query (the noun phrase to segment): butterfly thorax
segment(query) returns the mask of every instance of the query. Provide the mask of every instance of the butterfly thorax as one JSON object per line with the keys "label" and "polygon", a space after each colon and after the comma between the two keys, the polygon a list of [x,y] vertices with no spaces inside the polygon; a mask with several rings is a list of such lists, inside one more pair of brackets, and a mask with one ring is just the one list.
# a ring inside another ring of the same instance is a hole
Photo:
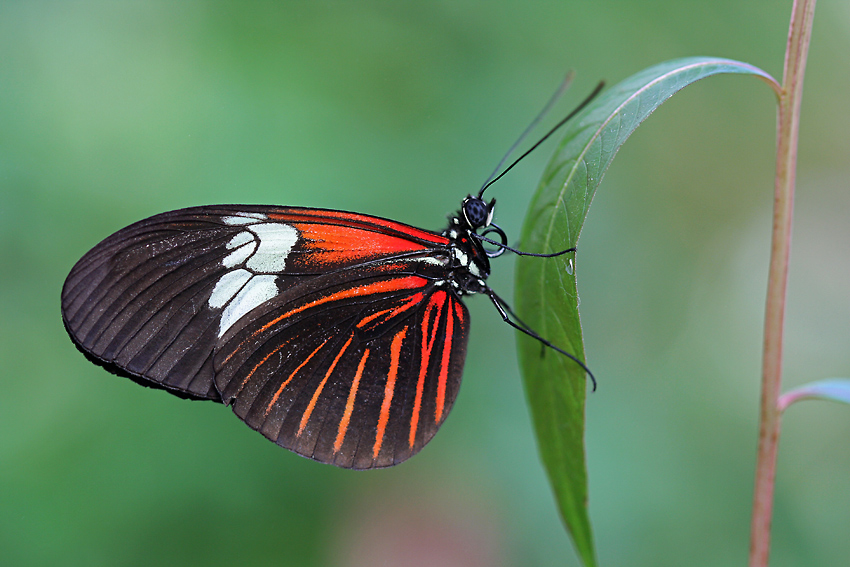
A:
{"label": "butterfly thorax", "polygon": [[[449,280],[454,290],[460,295],[484,293],[487,287],[485,281],[490,273],[490,265],[488,256],[476,232],[477,226],[471,222],[467,210],[470,203],[478,204],[475,197],[468,197],[464,201],[462,210],[450,218],[449,226],[443,233],[449,240],[451,268]],[[487,213],[484,217],[487,222],[492,215]]]}

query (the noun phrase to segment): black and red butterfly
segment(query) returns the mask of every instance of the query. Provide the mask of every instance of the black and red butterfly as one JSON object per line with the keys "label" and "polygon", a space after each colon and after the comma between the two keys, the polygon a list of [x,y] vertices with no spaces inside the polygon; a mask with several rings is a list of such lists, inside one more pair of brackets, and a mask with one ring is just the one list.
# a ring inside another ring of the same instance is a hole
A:
{"label": "black and red butterfly", "polygon": [[210,400],[229,405],[245,423],[279,445],[306,457],[345,468],[364,469],[393,466],[413,456],[433,437],[446,418],[458,394],[469,332],[469,314],[461,299],[465,295],[486,294],[506,322],[582,364],[579,360],[539,337],[512,314],[508,306],[488,287],[489,259],[510,249],[504,232],[492,223],[495,201],[484,202],[483,192],[496,178],[488,182],[476,196],[468,196],[441,234],[373,216],[325,209],[243,205],[202,206],[158,214],[120,230],[91,249],[72,269],[62,290],[62,321],[75,344],[89,359],[112,372],[185,398]]}

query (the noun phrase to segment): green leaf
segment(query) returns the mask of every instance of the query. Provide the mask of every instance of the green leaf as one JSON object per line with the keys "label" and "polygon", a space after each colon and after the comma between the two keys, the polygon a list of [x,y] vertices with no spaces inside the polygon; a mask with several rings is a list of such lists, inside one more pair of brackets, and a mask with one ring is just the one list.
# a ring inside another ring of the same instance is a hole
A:
{"label": "green leaf", "polygon": [[[546,169],[531,204],[523,226],[521,240],[524,250],[541,253],[554,252],[575,246],[594,193],[618,149],[643,120],[675,92],[698,80],[715,74],[734,73],[756,75],[778,89],[775,81],[760,69],[736,61],[714,58],[688,58],[663,63],[640,72],[605,92],[566,125],[564,138]],[[574,362],[524,335],[519,335],[520,362],[542,460],[552,485],[562,517],[573,539],[578,554],[585,565],[595,565],[596,561],[587,509],[587,479],[584,444],[584,404],[587,379],[584,371]],[[519,258],[516,279],[516,306],[519,317],[544,338],[584,360],[584,350],[578,310],[574,257],[573,253],[551,259]]]}
{"label": "green leaf", "polygon": [[817,399],[835,401],[850,404],[850,379],[842,378],[834,378],[816,381],[794,389],[780,396],[778,405],[783,411],[791,404],[797,401],[805,399]]}

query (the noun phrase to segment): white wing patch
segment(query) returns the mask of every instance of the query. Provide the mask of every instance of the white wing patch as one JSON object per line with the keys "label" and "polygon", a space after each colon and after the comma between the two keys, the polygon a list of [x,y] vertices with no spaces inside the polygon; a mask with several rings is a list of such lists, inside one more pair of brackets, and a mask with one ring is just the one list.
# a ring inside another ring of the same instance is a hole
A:
{"label": "white wing patch", "polygon": [[276,281],[277,274],[284,270],[286,260],[300,237],[294,226],[281,223],[263,222],[268,217],[261,213],[244,212],[222,218],[225,223],[232,226],[242,226],[244,230],[235,235],[226,245],[227,250],[233,250],[221,261],[225,268],[235,268],[223,275],[216,284],[209,299],[209,306],[214,309],[224,308],[220,320],[218,337],[223,336],[227,330],[243,316],[258,306],[276,296],[279,291]]}
{"label": "white wing patch", "polygon": [[223,266],[230,268],[240,265],[249,258],[256,248],[256,244],[254,236],[250,231],[244,231],[233,237],[225,246],[229,249],[236,249],[230,254],[223,259]]}
{"label": "white wing patch", "polygon": [[255,272],[262,273],[274,273],[282,271],[285,266],[285,261],[298,239],[298,233],[296,229],[289,225],[277,223],[260,223],[246,227],[259,239],[259,245],[246,264],[248,268]]}
{"label": "white wing patch", "polygon": [[251,273],[243,269],[238,269],[224,274],[219,280],[214,288],[209,300],[209,306],[215,309],[219,309],[225,306],[245,285],[252,277]]}
{"label": "white wing patch", "polygon": [[259,220],[263,220],[268,219],[266,215],[262,213],[239,212],[234,216],[223,217],[223,221],[227,224],[232,225],[242,225],[256,222]]}
{"label": "white wing patch", "polygon": [[235,236],[227,243],[226,248],[231,249],[237,248],[241,246],[246,243],[253,242],[254,238],[251,232],[247,231],[239,233]]}
{"label": "white wing patch", "polygon": [[245,285],[227,305],[221,317],[219,329],[219,337],[223,336],[226,331],[243,316],[258,306],[276,296],[279,291],[273,275],[261,275],[251,277]]}

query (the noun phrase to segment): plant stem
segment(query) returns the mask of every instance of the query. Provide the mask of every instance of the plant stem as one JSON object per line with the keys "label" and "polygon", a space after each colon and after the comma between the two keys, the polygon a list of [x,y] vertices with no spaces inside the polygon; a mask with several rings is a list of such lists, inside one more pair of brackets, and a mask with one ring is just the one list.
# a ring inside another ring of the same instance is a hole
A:
{"label": "plant stem", "polygon": [[795,0],[793,5],[784,66],[783,87],[779,102],[777,129],[777,151],[772,241],[765,319],[759,437],[751,532],[750,567],[767,567],[768,563],[778,440],[780,430],[781,412],[778,403],[781,387],[783,334],[792,223],[800,108],[804,75],[816,0]]}

